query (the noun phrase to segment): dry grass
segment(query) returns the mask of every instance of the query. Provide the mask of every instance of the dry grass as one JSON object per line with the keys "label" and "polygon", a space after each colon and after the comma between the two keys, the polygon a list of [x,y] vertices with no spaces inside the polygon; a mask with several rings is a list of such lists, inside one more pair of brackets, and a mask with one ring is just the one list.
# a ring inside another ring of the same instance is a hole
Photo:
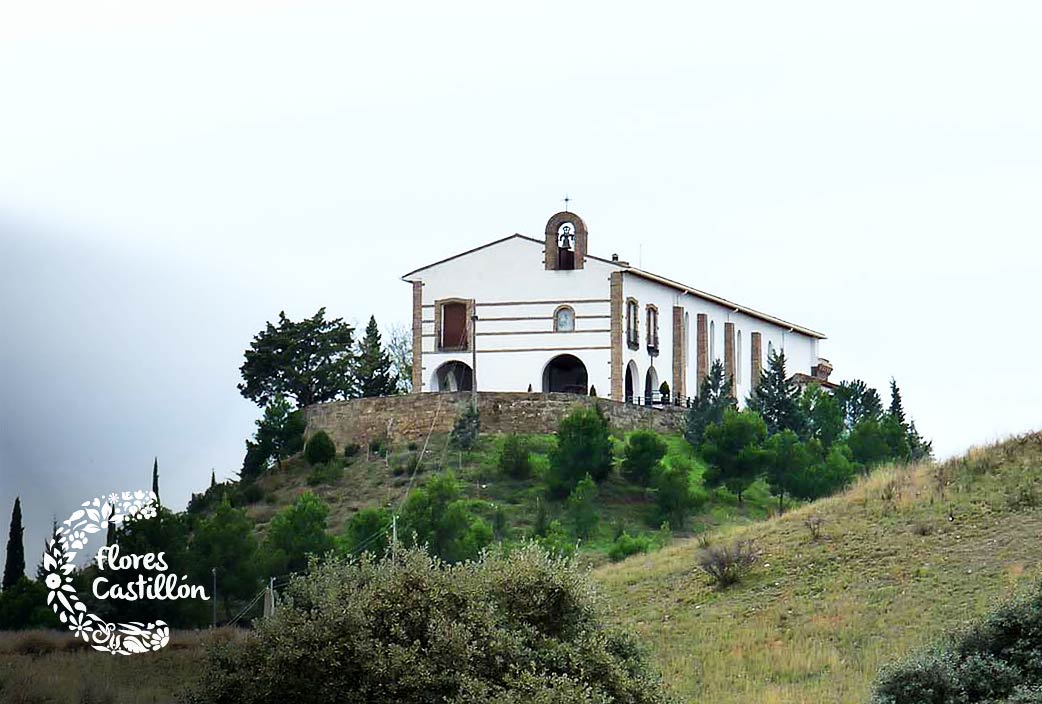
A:
{"label": "dry grass", "polygon": [[180,631],[173,634],[169,645],[159,652],[130,656],[118,656],[90,650],[83,641],[73,638],[68,632],[48,631],[0,632],[0,704],[127,704],[174,702],[176,695],[194,676],[203,645],[211,639],[225,640],[244,636],[241,630],[223,628],[216,631]]}
{"label": "dry grass", "polygon": [[[882,469],[861,480],[847,492],[758,524],[722,530],[712,541],[755,540],[762,551],[761,562],[748,579],[725,591],[716,590],[697,566],[698,542],[682,541],[659,552],[601,568],[594,574],[617,607],[618,620],[643,635],[671,686],[686,700],[704,702],[864,702],[879,666],[937,638],[943,632],[986,611],[1042,575],[1038,538],[1042,533],[1042,512],[1009,499],[1042,479],[1042,433],[971,451],[966,457],[943,464]],[[804,523],[811,514],[824,518],[821,538],[812,540]]]}

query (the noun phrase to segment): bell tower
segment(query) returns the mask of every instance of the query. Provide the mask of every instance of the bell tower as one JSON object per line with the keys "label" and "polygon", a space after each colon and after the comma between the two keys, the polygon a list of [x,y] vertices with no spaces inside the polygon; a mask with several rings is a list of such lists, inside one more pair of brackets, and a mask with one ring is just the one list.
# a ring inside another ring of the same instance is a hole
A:
{"label": "bell tower", "polygon": [[577,215],[565,210],[554,215],[548,220],[545,230],[545,270],[566,270],[583,269],[587,250],[587,231],[584,221]]}

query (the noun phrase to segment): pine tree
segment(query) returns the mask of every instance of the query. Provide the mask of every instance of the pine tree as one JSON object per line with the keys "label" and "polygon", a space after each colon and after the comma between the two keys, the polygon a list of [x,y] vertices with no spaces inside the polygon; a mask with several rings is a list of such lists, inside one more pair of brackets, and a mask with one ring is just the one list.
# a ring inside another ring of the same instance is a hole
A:
{"label": "pine tree", "polygon": [[701,445],[705,430],[712,423],[720,424],[727,409],[736,407],[736,403],[731,394],[732,384],[725,377],[723,362],[716,360],[711,366],[708,374],[703,379],[699,388],[698,394],[686,416],[685,436],[691,445],[697,447]]}
{"label": "pine tree", "polygon": [[747,409],[756,412],[767,425],[768,433],[773,435],[784,430],[792,430],[801,438],[806,436],[807,422],[800,405],[800,391],[798,385],[788,378],[785,366],[786,360],[784,352],[769,354],[767,368],[762,374],[758,384],[748,399],[746,405]]}
{"label": "pine tree", "polygon": [[363,397],[373,397],[394,395],[398,389],[398,380],[392,369],[392,362],[388,353],[382,346],[380,333],[374,316],[371,316],[363,337],[359,343],[355,374],[358,393]]}
{"label": "pine tree", "polygon": [[157,506],[160,504],[159,495],[159,484],[158,461],[157,456],[154,460],[154,463],[152,477],[152,492],[155,494]]}
{"label": "pine tree", "polygon": [[894,417],[902,426],[905,426],[906,419],[900,390],[896,383],[896,380],[892,377],[890,382],[891,400],[889,411],[890,415]]}
{"label": "pine tree", "polygon": [[882,414],[882,403],[878,392],[861,380],[854,380],[850,382],[842,382],[840,386],[836,391],[836,397],[843,403],[845,421],[849,430],[864,420],[879,421]]}
{"label": "pine tree", "polygon": [[2,589],[6,590],[12,587],[24,576],[25,568],[22,516],[20,498],[16,498],[13,509],[7,546],[6,561],[2,581]]}

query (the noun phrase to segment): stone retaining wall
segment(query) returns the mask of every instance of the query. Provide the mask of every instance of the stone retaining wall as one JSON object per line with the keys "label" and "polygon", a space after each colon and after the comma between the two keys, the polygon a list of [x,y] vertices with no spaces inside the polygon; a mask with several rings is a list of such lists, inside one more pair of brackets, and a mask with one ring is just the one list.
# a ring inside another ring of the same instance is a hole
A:
{"label": "stone retaining wall", "polygon": [[[435,433],[451,431],[454,421],[471,397],[469,392],[420,393],[390,397],[355,399],[315,405],[305,409],[308,436],[320,430],[327,431],[340,451],[349,442],[363,443],[373,438],[387,438],[395,442],[421,441],[432,428]],[[624,431],[640,428],[650,428],[659,432],[678,432],[683,428],[684,410],[677,407],[652,408],[563,393],[478,392],[478,403],[483,433],[555,433],[559,421],[578,405],[596,403],[605,411],[613,428]]]}

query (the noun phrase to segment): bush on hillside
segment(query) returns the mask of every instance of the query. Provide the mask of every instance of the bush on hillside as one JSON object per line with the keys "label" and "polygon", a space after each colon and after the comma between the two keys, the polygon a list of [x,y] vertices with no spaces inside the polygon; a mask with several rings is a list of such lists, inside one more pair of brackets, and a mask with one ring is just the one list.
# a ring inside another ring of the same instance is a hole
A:
{"label": "bush on hillside", "polygon": [[599,515],[597,503],[598,492],[596,484],[588,473],[576,486],[569,496],[567,502],[567,511],[577,537],[586,538],[590,536],[599,522]]}
{"label": "bush on hillside", "polygon": [[310,465],[323,464],[328,462],[336,456],[336,448],[330,436],[324,431],[319,430],[307,442],[304,449],[305,458]]}
{"label": "bush on hillside", "polygon": [[1031,595],[1003,606],[966,631],[950,640],[939,649],[915,655],[900,663],[883,668],[874,687],[873,704],[928,704],[954,702],[961,704],[1025,704],[1042,702],[1042,588],[1038,588]]}
{"label": "bush on hillside", "polygon": [[699,566],[715,583],[719,587],[723,588],[737,583],[747,574],[756,563],[758,558],[756,546],[752,540],[740,540],[732,544],[708,547],[702,551],[699,557]]}
{"label": "bush on hillside", "polygon": [[615,563],[635,554],[649,552],[653,549],[654,543],[651,537],[645,534],[640,534],[633,536],[626,532],[624,532],[615,539],[608,552],[608,558]]}
{"label": "bush on hillside", "polygon": [[690,461],[682,458],[675,458],[670,467],[661,467],[656,473],[653,483],[658,511],[660,520],[665,521],[675,530],[682,529],[690,513],[704,503],[709,498],[701,486],[693,486],[691,476],[694,467]]}
{"label": "bush on hillside", "polygon": [[428,547],[432,554],[445,561],[454,562],[475,559],[483,548],[493,541],[494,535],[492,527],[472,510],[472,502],[462,498],[462,491],[453,474],[447,472],[433,477],[422,487],[413,491],[404,505],[400,518],[399,533],[407,543]]}
{"label": "bush on hillside", "polygon": [[579,408],[573,411],[560,422],[557,433],[558,443],[550,452],[551,467],[547,475],[547,483],[551,494],[561,497],[567,496],[581,479],[588,473],[598,483],[607,478],[612,468],[612,443],[607,419],[599,406]]}
{"label": "bush on hillside", "polygon": [[508,435],[504,440],[498,461],[498,467],[505,475],[515,479],[526,479],[530,477],[532,472],[530,452],[527,443],[523,437],[518,435]]}
{"label": "bush on hillside", "polygon": [[362,509],[351,517],[344,529],[342,535],[336,541],[337,551],[342,555],[347,556],[356,554],[366,551],[378,557],[383,556],[387,550],[390,541],[389,534],[391,530],[392,518],[391,512],[385,508],[368,507]]}
{"label": "bush on hillside", "polygon": [[474,404],[468,404],[455,421],[451,434],[451,439],[454,446],[461,450],[470,450],[476,444],[480,431],[480,415]]}
{"label": "bush on hillside", "polygon": [[359,444],[355,442],[351,442],[346,445],[344,449],[343,454],[346,459],[351,459],[359,455],[361,448]]}
{"label": "bush on hillside", "polygon": [[669,450],[667,444],[658,434],[650,430],[638,430],[631,434],[624,449],[624,455],[622,463],[622,473],[631,482],[645,486],[651,481],[653,474],[659,463]]}
{"label": "bush on hillside", "polygon": [[489,702],[500,704],[593,704],[598,703],[663,704],[669,700],[642,650],[628,634],[608,625],[587,577],[566,562],[548,557],[534,545],[510,553],[485,556],[480,562],[448,566],[418,549],[405,551],[395,560],[332,560],[291,581],[285,604],[242,640],[209,646],[199,682],[185,697],[188,704],[281,704],[290,692],[303,704],[338,701],[377,704],[475,704]]}
{"label": "bush on hillside", "polygon": [[310,486],[316,486],[322,484],[333,484],[341,480],[344,475],[344,470],[341,464],[334,460],[323,464],[318,464],[314,465],[307,478],[307,484]]}

